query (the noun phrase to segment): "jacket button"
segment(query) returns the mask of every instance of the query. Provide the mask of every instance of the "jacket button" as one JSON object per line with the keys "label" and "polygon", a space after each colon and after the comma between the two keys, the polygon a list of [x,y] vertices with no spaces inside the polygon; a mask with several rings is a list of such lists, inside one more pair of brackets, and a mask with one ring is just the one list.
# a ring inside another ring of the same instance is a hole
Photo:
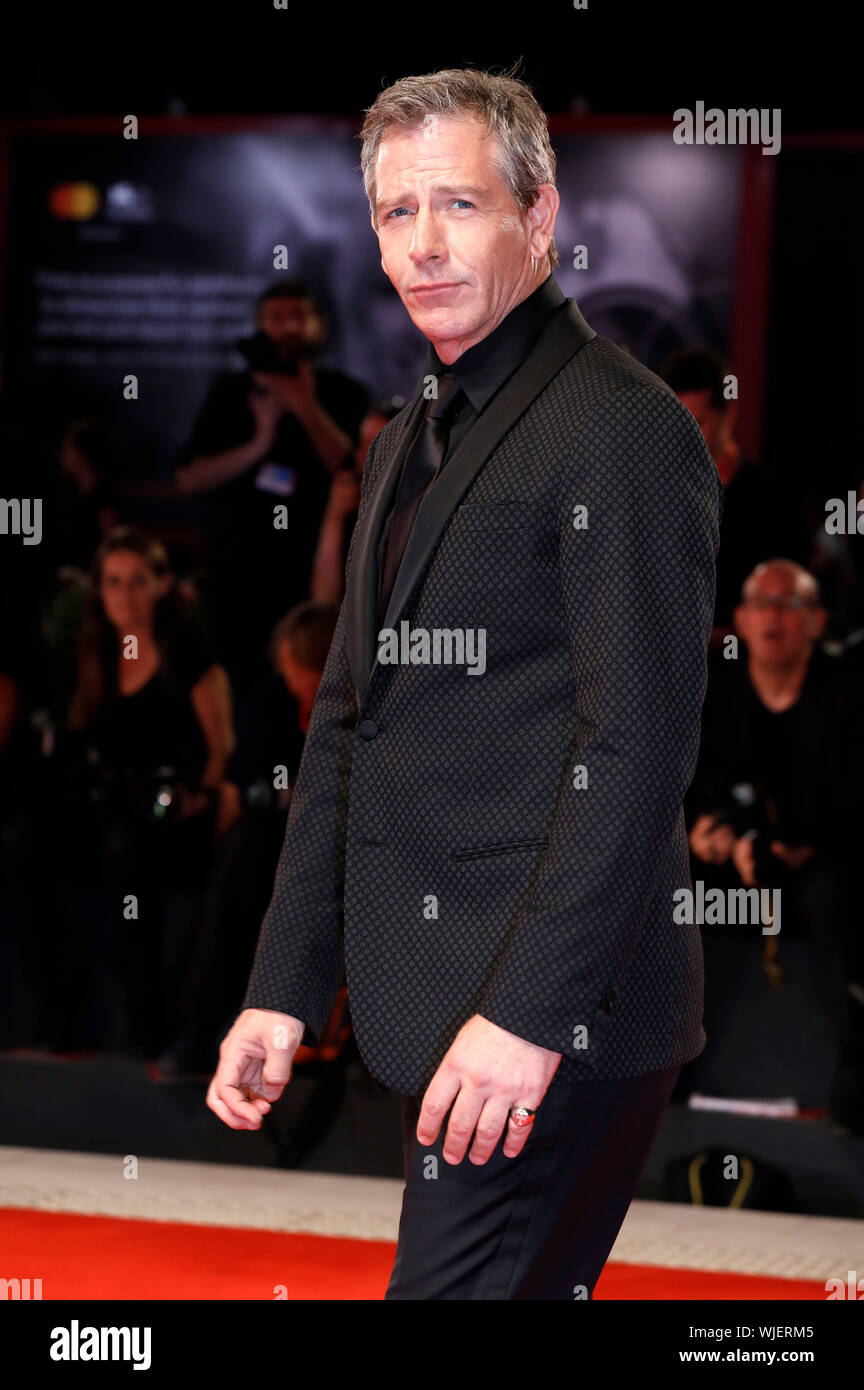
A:
{"label": "jacket button", "polygon": [[370,719],[366,719],[361,722],[358,727],[358,733],[359,737],[367,741],[375,739],[378,734],[378,727],[376,722]]}

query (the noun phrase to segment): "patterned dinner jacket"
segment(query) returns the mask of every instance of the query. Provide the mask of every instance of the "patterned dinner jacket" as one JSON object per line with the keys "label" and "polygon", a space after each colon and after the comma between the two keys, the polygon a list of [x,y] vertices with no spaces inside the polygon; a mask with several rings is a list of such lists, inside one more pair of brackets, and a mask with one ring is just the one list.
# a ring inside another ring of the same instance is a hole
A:
{"label": "patterned dinner jacket", "polygon": [[407,449],[423,417],[423,386],[370,446],[346,574],[346,593],[312,716],[272,892],[243,1005],[290,1013],[321,1035],[344,975],[357,1044],[373,1078],[401,1094],[420,1096],[463,1023],[475,1013],[563,1057],[552,1084],[633,1076],[687,1062],[705,1046],[701,928],[673,921],[674,890],[691,886],[682,802],[696,767],[723,488],[696,421],[663,382],[610,340],[594,333],[570,298],[553,316],[528,356],[484,409],[423,498],[383,622],[391,637],[376,633],[376,551]]}

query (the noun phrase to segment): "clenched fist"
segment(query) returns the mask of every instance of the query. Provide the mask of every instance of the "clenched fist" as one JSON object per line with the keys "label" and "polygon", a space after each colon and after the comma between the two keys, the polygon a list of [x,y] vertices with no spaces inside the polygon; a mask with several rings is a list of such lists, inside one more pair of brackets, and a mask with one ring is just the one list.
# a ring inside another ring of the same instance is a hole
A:
{"label": "clenched fist", "polygon": [[262,1117],[269,1112],[272,1103],[279,1099],[292,1074],[292,1061],[304,1033],[305,1023],[290,1015],[263,1009],[247,1009],[241,1013],[220,1046],[220,1062],[207,1092],[206,1105],[232,1129],[260,1129]]}

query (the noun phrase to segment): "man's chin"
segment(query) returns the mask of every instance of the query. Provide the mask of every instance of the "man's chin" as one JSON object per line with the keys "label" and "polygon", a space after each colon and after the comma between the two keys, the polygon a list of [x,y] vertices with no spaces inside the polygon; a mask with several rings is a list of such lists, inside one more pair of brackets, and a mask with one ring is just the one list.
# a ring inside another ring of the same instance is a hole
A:
{"label": "man's chin", "polygon": [[454,316],[451,308],[443,305],[438,308],[412,305],[406,305],[413,324],[426,338],[434,342],[460,341],[470,335],[471,327],[466,321],[464,315]]}

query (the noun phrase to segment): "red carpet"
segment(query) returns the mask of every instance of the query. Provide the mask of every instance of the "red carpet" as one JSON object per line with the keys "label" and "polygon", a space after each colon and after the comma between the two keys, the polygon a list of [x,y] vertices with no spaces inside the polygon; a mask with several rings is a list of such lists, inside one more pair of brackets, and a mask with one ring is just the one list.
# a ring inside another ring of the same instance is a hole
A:
{"label": "red carpet", "polygon": [[[5,1278],[42,1278],[42,1299],[272,1300],[281,1285],[288,1300],[382,1300],[390,1273],[395,1247],[393,1243],[259,1230],[156,1222],[2,1207],[0,1211],[0,1247]],[[600,1279],[595,1296],[603,1300],[772,1299],[825,1301],[824,1285],[810,1281],[610,1263]]]}

